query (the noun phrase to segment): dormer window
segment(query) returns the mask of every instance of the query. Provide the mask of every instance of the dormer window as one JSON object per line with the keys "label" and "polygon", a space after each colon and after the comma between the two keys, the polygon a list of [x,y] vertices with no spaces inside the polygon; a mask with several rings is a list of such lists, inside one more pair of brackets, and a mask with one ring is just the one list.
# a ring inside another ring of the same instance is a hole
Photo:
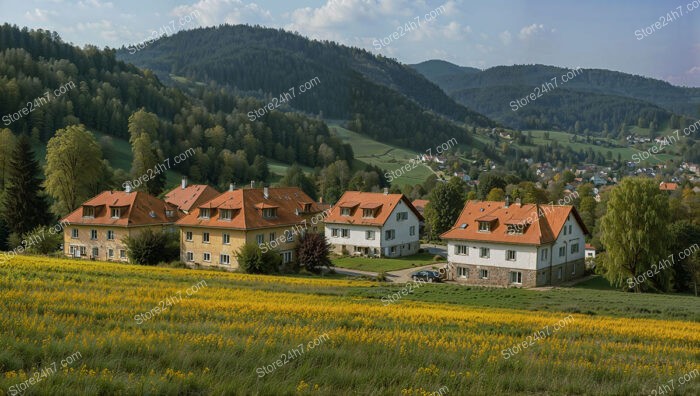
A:
{"label": "dormer window", "polygon": [[166,210],[166,217],[170,218],[175,216],[175,212],[172,210]]}
{"label": "dormer window", "polygon": [[91,206],[87,206],[83,207],[83,217],[95,218],[95,208]]}
{"label": "dormer window", "polygon": [[507,224],[507,233],[510,235],[515,235],[513,234],[521,235],[524,233],[528,226],[528,224],[525,224],[519,223],[517,224]]}
{"label": "dormer window", "polygon": [[262,211],[263,218],[270,219],[268,218],[273,218],[277,217],[277,208],[266,208],[262,210]]}
{"label": "dormer window", "polygon": [[112,218],[116,219],[121,217],[121,208],[111,208],[111,218]]}
{"label": "dormer window", "polygon": [[344,216],[351,216],[351,208],[341,208],[341,215]]}
{"label": "dormer window", "polygon": [[490,232],[491,230],[491,223],[486,221],[480,221],[479,223],[479,227],[478,231],[481,232]]}
{"label": "dormer window", "polygon": [[311,210],[311,204],[309,203],[305,203],[303,206],[303,210],[305,213],[309,213]]}
{"label": "dormer window", "polygon": [[210,208],[200,208],[200,218],[205,219],[210,219],[211,213],[211,212]]}
{"label": "dormer window", "polygon": [[373,218],[375,217],[373,209],[363,209],[363,217],[366,218]]}
{"label": "dormer window", "polygon": [[230,209],[222,209],[220,212],[220,220],[227,221],[228,221],[232,220],[232,212],[234,212]]}

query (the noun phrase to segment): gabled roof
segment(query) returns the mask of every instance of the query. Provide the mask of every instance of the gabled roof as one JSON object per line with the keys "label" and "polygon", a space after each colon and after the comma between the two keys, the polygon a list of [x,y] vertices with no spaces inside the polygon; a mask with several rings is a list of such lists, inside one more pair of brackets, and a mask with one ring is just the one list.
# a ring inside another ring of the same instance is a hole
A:
{"label": "gabled roof", "polygon": [[[402,201],[419,219],[423,221],[423,217],[420,213],[403,194],[390,194],[354,191],[346,191],[338,201],[325,221],[327,223],[353,224],[362,225],[383,226],[396,206]],[[370,218],[363,217],[363,212],[362,208],[373,209],[376,217]],[[352,211],[350,216],[345,216],[341,215],[341,208],[354,208],[360,205],[360,208]]]}
{"label": "gabled roof", "polygon": [[[505,208],[505,202],[491,201],[468,201],[457,220],[454,227],[441,235],[441,239],[469,240],[487,242],[538,245],[549,243],[556,240],[570,214],[576,219],[585,234],[589,233],[574,206],[566,205],[558,205],[512,204]],[[478,222],[485,221],[491,222],[491,232],[480,232]],[[508,233],[508,225],[518,225],[523,224],[523,233]]]}
{"label": "gabled roof", "polygon": [[165,201],[174,205],[184,212],[189,212],[193,208],[213,199],[221,194],[218,191],[207,185],[190,185],[183,189],[182,187],[177,187],[166,194]]}
{"label": "gabled roof", "polygon": [[[180,215],[176,207],[146,193],[142,192],[105,191],[87,201],[80,207],[61,220],[72,224],[122,226],[139,226],[165,224],[173,223],[179,219]],[[94,207],[94,217],[83,217],[83,207]],[[121,216],[117,218],[111,218],[111,208],[122,208]],[[166,211],[172,212],[172,216],[168,218]]]}
{"label": "gabled roof", "polygon": [[[269,188],[267,199],[264,195],[264,189],[239,189],[226,192],[194,209],[176,223],[181,226],[187,226],[236,229],[242,230],[284,226],[290,226],[298,224],[311,214],[318,213],[322,211],[319,205],[313,202],[311,198],[300,189],[295,187],[287,188]],[[221,209],[234,209],[232,220],[223,220],[219,218]],[[273,218],[264,218],[262,209],[277,208],[277,216]],[[210,219],[200,218],[200,208],[208,208],[213,209]],[[302,213],[300,203],[311,203],[311,210],[307,213]]]}
{"label": "gabled roof", "polygon": [[661,182],[659,186],[660,190],[665,191],[674,191],[678,189],[678,184],[676,183],[668,182]]}
{"label": "gabled roof", "polygon": [[423,213],[425,209],[425,208],[429,202],[429,200],[417,199],[412,202],[412,203],[415,208],[421,213]]}

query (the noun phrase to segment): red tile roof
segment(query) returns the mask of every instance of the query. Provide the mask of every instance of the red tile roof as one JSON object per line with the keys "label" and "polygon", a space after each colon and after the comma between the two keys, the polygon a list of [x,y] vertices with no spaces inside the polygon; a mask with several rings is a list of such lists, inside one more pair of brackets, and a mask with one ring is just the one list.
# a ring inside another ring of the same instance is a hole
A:
{"label": "red tile roof", "polygon": [[[87,201],[80,207],[65,217],[62,221],[66,221],[73,224],[120,226],[124,227],[165,224],[173,223],[179,219],[180,215],[176,207],[146,193],[142,192],[106,191]],[[120,218],[111,218],[111,208],[121,208]],[[94,209],[94,217],[83,217],[85,207]],[[172,211],[172,216],[168,217],[165,211]]]}
{"label": "red tile roof", "polygon": [[[538,205],[541,216],[537,216],[538,206],[534,204],[511,204],[507,209],[504,202],[490,201],[468,201],[457,220],[454,227],[441,235],[441,239],[469,240],[499,243],[539,245],[555,241],[569,215],[573,214],[585,234],[589,234],[578,213],[574,207],[569,205]],[[521,234],[517,233],[509,234],[507,224],[521,224],[525,225],[530,223]],[[479,221],[491,222],[491,232],[479,232]]]}
{"label": "red tile roof", "polygon": [[166,194],[165,201],[176,206],[181,210],[187,212],[200,205],[215,198],[221,194],[213,188],[207,185],[191,185],[183,189],[182,187],[177,187]]}
{"label": "red tile roof", "polygon": [[[390,194],[354,191],[346,191],[325,220],[326,223],[334,223],[383,226],[386,222],[393,209],[397,206],[399,202],[403,201],[409,209],[415,213],[419,220],[423,220],[423,216],[420,213],[403,194]],[[370,209],[374,209],[375,218],[367,218],[363,217],[363,208]],[[345,216],[341,215],[341,208],[354,208],[361,205],[361,208],[352,210],[350,216]]]}
{"label": "red tile roof", "polygon": [[[283,226],[289,226],[298,224],[310,214],[318,213],[322,211],[319,205],[313,202],[311,198],[300,189],[295,187],[287,188],[269,188],[269,194],[267,198],[264,197],[264,189],[240,189],[226,192],[196,208],[177,222],[178,225],[185,226],[237,229],[254,229]],[[220,220],[221,209],[233,209],[232,220]],[[277,208],[277,216],[273,218],[264,218],[262,209]],[[212,212],[210,219],[200,218],[201,208],[211,208]],[[309,212],[303,212],[304,204],[310,205]]]}
{"label": "red tile roof", "polygon": [[430,201],[429,200],[417,199],[412,202],[412,203],[415,208],[419,210],[419,212],[424,213],[422,212],[426,209],[425,208]]}
{"label": "red tile roof", "polygon": [[660,190],[667,191],[674,191],[678,189],[678,184],[676,183],[671,183],[661,182],[659,186]]}

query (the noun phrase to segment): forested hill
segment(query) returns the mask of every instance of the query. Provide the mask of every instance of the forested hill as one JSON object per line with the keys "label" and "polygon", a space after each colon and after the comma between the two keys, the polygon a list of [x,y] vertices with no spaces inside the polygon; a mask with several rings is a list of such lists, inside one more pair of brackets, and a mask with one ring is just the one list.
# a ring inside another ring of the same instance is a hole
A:
{"label": "forested hill", "polygon": [[[311,40],[299,35],[276,29],[238,25],[223,25],[217,28],[203,28],[185,31],[161,39],[137,51],[127,48],[120,49],[117,54],[119,59],[153,70],[164,79],[177,77],[220,87],[228,87],[230,92],[256,92],[265,101],[296,88],[296,95],[287,105],[295,109],[333,119],[354,119],[363,121],[358,132],[377,135],[385,141],[399,143],[406,141],[412,147],[424,150],[422,134],[434,139],[462,136],[464,132],[451,123],[443,122],[443,117],[473,126],[490,127],[496,125],[493,121],[456,103],[437,86],[415,71],[391,59],[375,56],[362,49],[346,47],[332,42]],[[321,81],[314,88],[301,94],[297,87],[317,77]],[[412,126],[410,134],[404,127],[407,123]],[[376,108],[386,108],[386,112],[379,113]]]}
{"label": "forested hill", "polygon": [[[58,129],[74,124],[84,124],[89,130],[124,139],[129,137],[129,117],[141,108],[158,116],[158,125],[150,131],[153,150],[163,158],[169,158],[192,148],[196,151],[195,156],[179,166],[177,170],[196,181],[224,187],[231,182],[248,183],[252,180],[265,180],[268,172],[265,157],[291,164],[295,162],[312,167],[322,167],[339,160],[351,161],[353,157],[351,148],[330,135],[327,125],[321,121],[296,114],[273,112],[251,122],[246,112],[261,105],[257,100],[236,98],[226,95],[210,94],[213,102],[230,107],[229,111],[212,110],[176,88],[164,86],[153,73],[117,60],[114,51],[87,46],[83,49],[64,43],[56,33],[41,30],[35,31],[6,24],[0,26],[0,116],[15,114],[14,121],[0,123],[0,128],[8,128],[16,134],[27,133],[38,143],[46,143]],[[60,87],[71,85],[64,94],[42,103],[34,100]],[[20,113],[31,101],[32,107],[26,116]]]}
{"label": "forested hill", "polygon": [[[689,119],[697,119],[700,115],[700,89],[677,87],[666,82],[649,78],[601,69],[582,69],[581,73],[566,83],[562,83],[561,76],[567,73],[570,69],[540,65],[500,66],[477,72],[470,68],[462,68],[444,61],[434,60],[412,66],[440,87],[459,102],[510,126],[517,128],[561,129],[575,132],[577,120],[580,129],[589,129],[593,131],[618,130],[620,126],[642,124],[646,127],[653,121],[657,127],[676,127],[687,124]],[[555,77],[558,77],[559,87],[515,112],[510,105],[511,101],[523,98]]]}

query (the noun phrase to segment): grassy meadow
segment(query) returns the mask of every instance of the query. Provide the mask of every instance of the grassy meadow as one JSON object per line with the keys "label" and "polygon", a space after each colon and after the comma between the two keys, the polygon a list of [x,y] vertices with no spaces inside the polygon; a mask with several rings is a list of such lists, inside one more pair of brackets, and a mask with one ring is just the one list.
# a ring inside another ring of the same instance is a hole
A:
{"label": "grassy meadow", "polygon": [[[681,385],[677,379],[698,368],[700,359],[700,328],[697,299],[685,296],[639,296],[594,288],[560,289],[548,291],[471,288],[447,285],[424,285],[389,305],[383,297],[399,291],[399,287],[364,281],[302,277],[257,276],[215,271],[178,269],[20,256],[0,265],[0,395],[11,394],[12,389],[58,361],[58,369],[26,387],[25,395],[81,394],[100,395],[428,395],[441,389],[448,395],[588,395],[644,395],[675,378],[676,394],[700,394],[700,377]],[[533,342],[533,334],[547,328],[552,333]],[[64,359],[81,353],[73,363],[62,367]],[[529,340],[528,348],[514,347]],[[640,315],[634,310],[649,305]],[[505,349],[515,352],[506,358]],[[577,304],[580,313],[569,308]]]}
{"label": "grassy meadow", "polygon": [[398,270],[429,265],[436,262],[434,259],[435,255],[425,252],[409,256],[393,258],[373,258],[346,256],[332,258],[333,265],[339,267],[358,270],[377,272],[393,271]]}

